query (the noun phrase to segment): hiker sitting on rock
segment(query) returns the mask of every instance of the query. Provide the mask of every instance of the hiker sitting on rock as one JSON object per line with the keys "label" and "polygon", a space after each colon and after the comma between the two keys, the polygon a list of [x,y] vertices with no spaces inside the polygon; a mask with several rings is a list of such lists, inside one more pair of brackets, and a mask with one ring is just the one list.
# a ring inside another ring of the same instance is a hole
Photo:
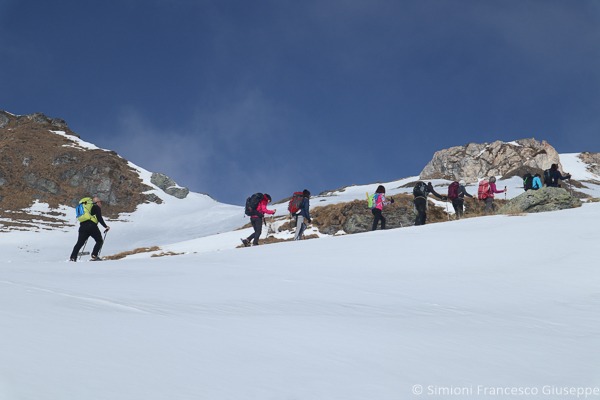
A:
{"label": "hiker sitting on rock", "polygon": [[545,183],[549,187],[560,187],[559,182],[559,180],[571,179],[571,175],[567,173],[564,177],[558,169],[558,164],[552,164],[550,169],[549,172],[550,176],[550,180]]}

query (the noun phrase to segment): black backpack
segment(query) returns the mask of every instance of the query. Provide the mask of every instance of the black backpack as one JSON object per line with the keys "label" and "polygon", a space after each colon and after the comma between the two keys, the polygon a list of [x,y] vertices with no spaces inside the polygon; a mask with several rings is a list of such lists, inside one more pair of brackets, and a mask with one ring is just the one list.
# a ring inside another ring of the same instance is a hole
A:
{"label": "black backpack", "polygon": [[428,193],[427,188],[427,184],[422,181],[418,181],[414,187],[413,192],[414,197],[427,197]]}
{"label": "black backpack", "polygon": [[550,186],[552,183],[551,169],[546,169],[543,174],[544,178],[544,183],[546,186]]}
{"label": "black backpack", "polygon": [[533,176],[529,173],[528,173],[524,175],[523,180],[523,186],[525,191],[532,189]]}
{"label": "black backpack", "polygon": [[257,210],[258,205],[263,198],[263,194],[261,193],[256,193],[251,196],[247,198],[245,208],[245,215],[250,216],[260,215]]}

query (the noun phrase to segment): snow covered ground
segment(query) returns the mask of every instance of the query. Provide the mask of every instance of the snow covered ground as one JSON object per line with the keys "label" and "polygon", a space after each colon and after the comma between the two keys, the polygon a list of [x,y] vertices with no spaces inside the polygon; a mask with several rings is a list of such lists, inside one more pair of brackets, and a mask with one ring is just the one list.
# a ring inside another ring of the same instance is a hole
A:
{"label": "snow covered ground", "polygon": [[[153,257],[146,253],[116,261],[70,263],[65,261],[76,240],[76,228],[0,233],[0,399],[21,400],[295,399],[386,400],[426,398],[563,399],[600,398],[600,273],[594,249],[600,239],[600,203],[589,203],[578,209],[521,216],[492,216],[423,226],[238,249],[239,238],[249,233],[232,230],[246,223],[240,207],[219,204],[206,196],[194,194],[188,200],[168,200],[161,206],[149,204],[119,221],[111,221],[104,254],[112,254],[139,246],[157,245],[184,255]],[[366,188],[356,186],[328,199],[363,198]],[[400,182],[388,185],[388,191],[402,191]]]}

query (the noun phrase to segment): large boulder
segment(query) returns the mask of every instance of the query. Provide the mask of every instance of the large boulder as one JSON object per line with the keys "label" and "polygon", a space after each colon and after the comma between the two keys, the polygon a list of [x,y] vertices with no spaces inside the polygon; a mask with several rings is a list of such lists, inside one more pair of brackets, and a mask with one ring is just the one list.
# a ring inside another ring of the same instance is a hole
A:
{"label": "large boulder", "polygon": [[571,208],[580,207],[582,203],[579,199],[571,195],[567,189],[551,187],[544,187],[538,190],[530,190],[512,199],[499,209],[499,214],[508,214],[531,213],[550,211],[554,211]]}
{"label": "large boulder", "polygon": [[545,141],[540,142],[534,139],[522,139],[512,142],[505,142],[499,141],[481,144],[471,143],[465,146],[458,146],[436,152],[433,158],[420,173],[420,179],[438,179],[457,180],[462,179],[470,183],[477,182],[479,178],[487,176],[502,176],[507,177],[516,175],[517,171],[524,167],[533,171],[545,170],[555,163],[560,165],[559,153]]}

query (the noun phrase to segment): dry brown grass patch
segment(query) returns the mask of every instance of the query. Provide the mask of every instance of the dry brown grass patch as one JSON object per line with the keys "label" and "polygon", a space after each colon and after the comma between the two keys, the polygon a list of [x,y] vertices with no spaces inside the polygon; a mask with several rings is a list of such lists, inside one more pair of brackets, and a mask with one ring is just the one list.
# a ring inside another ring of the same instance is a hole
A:
{"label": "dry brown grass patch", "polygon": [[124,258],[131,255],[144,253],[157,251],[162,250],[157,246],[154,246],[150,247],[145,247],[137,248],[133,250],[123,252],[108,256],[103,257],[104,259],[109,260],[116,260]]}

